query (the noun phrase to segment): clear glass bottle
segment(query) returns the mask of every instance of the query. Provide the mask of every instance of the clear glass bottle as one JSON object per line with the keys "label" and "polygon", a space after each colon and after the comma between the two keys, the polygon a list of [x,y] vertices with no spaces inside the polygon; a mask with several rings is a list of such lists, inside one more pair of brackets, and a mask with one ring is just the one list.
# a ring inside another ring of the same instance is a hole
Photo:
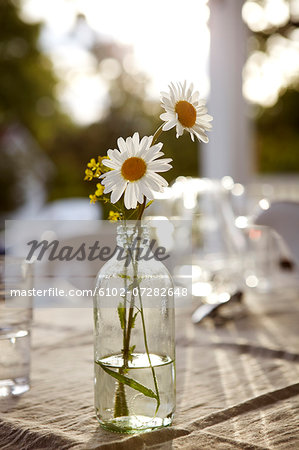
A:
{"label": "clear glass bottle", "polygon": [[170,274],[162,262],[155,258],[149,245],[149,230],[145,225],[118,225],[117,238],[117,252],[102,268],[96,278],[96,295],[94,299],[94,326],[95,406],[97,419],[104,428],[125,433],[135,433],[171,425],[175,408],[175,353],[173,284]]}

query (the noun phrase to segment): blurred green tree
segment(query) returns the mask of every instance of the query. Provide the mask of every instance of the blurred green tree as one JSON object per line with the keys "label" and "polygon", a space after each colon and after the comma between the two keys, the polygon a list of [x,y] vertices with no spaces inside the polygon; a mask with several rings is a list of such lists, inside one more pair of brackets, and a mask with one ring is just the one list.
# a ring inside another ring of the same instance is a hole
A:
{"label": "blurred green tree", "polygon": [[[279,96],[275,105],[268,107],[256,106],[256,168],[259,173],[294,173],[299,172],[299,111],[298,107],[299,93],[299,72],[292,74],[287,70],[279,92]],[[273,0],[249,0],[245,3],[256,3],[259,7],[259,15],[251,15],[254,24],[250,41],[253,45],[252,52],[263,52],[267,58],[277,58],[277,55],[283,55],[283,51],[296,57],[296,50],[298,46],[298,29],[299,25],[298,2],[291,0],[280,2]],[[289,60],[282,58],[282,64],[287,65]],[[281,7],[281,17],[276,15]],[[294,61],[290,61],[290,65],[295,67]],[[271,16],[270,11],[277,13]],[[250,19],[248,23],[250,29]]]}
{"label": "blurred green tree", "polygon": [[[98,75],[106,84],[108,93],[106,115],[88,126],[78,126],[66,115],[61,113],[55,89],[57,80],[50,60],[43,52],[39,42],[42,24],[24,22],[20,13],[22,2],[18,0],[0,0],[0,149],[2,157],[0,189],[3,193],[0,206],[3,212],[15,209],[25,201],[22,185],[24,186],[24,170],[38,172],[39,163],[33,171],[30,158],[21,164],[7,146],[4,138],[8,129],[15,124],[24,128],[25,133],[19,137],[23,139],[26,134],[30,134],[29,145],[36,144],[31,160],[38,152],[46,154],[53,164],[54,172],[49,180],[41,172],[40,177],[46,185],[49,200],[70,197],[85,196],[88,203],[88,194],[93,193],[95,187],[90,183],[83,181],[86,165],[90,158],[105,154],[109,148],[116,148],[118,136],[128,137],[138,130],[141,136],[153,134],[160,124],[159,115],[163,112],[158,103],[148,99],[147,89],[149,80],[142,72],[128,70],[128,57],[133,59],[132,48],[101,40],[98,34],[92,48],[87,48],[98,61]],[[175,136],[175,130],[163,134],[161,139],[164,144],[164,152],[175,160],[174,169],[166,174],[169,182],[179,175],[198,176],[197,145],[191,141],[189,134],[177,140]],[[113,61],[118,68],[116,76],[108,76],[104,69],[104,61]],[[85,19],[80,13],[80,25]]]}
{"label": "blurred green tree", "polygon": [[28,153],[32,153],[31,158],[38,158],[38,153],[47,147],[58,123],[67,120],[59,111],[59,105],[54,94],[56,79],[50,61],[39,48],[38,40],[42,24],[33,24],[25,23],[20,17],[20,3],[16,0],[0,0],[0,150],[1,154],[0,181],[1,196],[0,207],[2,212],[10,211],[21,205],[25,200],[25,180],[24,175],[32,170],[30,158]]}
{"label": "blurred green tree", "polygon": [[50,60],[43,53],[39,47],[38,41],[42,25],[38,23],[30,24],[21,20],[19,2],[15,0],[0,0],[0,119],[1,129],[11,123],[20,123],[26,127],[40,144],[44,143],[51,137],[59,109],[59,106],[54,94],[54,88],[56,84],[56,80]]}
{"label": "blurred green tree", "polygon": [[299,172],[299,107],[299,91],[294,89],[288,89],[279,99],[277,103],[271,108],[263,109],[257,121],[257,146],[258,168],[261,173],[290,173]]}

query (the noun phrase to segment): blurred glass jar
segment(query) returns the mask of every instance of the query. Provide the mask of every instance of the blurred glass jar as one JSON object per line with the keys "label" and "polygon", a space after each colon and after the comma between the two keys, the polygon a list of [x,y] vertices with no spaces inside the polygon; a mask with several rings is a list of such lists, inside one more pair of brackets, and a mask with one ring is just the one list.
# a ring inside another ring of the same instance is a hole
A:
{"label": "blurred glass jar", "polygon": [[213,291],[213,284],[220,284],[216,279],[233,278],[238,285],[241,275],[239,262],[242,253],[246,247],[246,241],[242,232],[235,226],[235,217],[232,206],[230,189],[226,189],[221,180],[179,177],[172,187],[173,193],[173,201],[175,212],[179,217],[192,220],[192,228],[190,238],[192,245],[193,287],[193,295],[197,297],[205,297]]}
{"label": "blurred glass jar", "polygon": [[266,293],[277,290],[277,288],[282,287],[282,282],[284,278],[280,266],[281,251],[280,236],[271,227],[259,225],[252,225],[243,229],[243,232],[246,239],[246,251],[243,260],[243,276],[245,288],[253,289],[261,293]]}
{"label": "blurred glass jar", "polygon": [[32,287],[32,264],[20,258],[5,256],[0,257],[0,396],[18,395],[27,391],[30,387],[30,341],[32,314],[32,298],[29,294]]}

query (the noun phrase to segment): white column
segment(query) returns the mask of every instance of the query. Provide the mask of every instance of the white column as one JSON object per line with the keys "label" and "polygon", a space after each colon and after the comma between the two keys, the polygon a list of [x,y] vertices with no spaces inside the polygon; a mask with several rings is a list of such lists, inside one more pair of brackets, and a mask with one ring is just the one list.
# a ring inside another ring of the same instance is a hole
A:
{"label": "white column", "polygon": [[247,31],[241,13],[243,0],[210,0],[210,27],[211,37],[210,60],[210,72],[211,88],[208,106],[209,113],[214,116],[212,132],[208,133],[210,141],[207,145],[201,145],[201,173],[203,177],[220,178],[226,175],[232,176],[235,181],[245,183],[249,181],[252,170],[252,146],[250,142],[249,121],[246,111],[248,107],[245,103],[242,94],[242,73],[247,51]]}

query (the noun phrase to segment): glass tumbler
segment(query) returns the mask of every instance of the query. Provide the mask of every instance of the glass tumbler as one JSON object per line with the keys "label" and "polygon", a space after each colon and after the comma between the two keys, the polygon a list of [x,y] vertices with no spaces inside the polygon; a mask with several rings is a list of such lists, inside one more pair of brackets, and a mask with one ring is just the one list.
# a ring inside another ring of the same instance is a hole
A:
{"label": "glass tumbler", "polygon": [[30,333],[32,318],[32,298],[29,291],[32,287],[32,264],[28,263],[23,259],[5,256],[0,258],[0,397],[22,394],[30,388]]}

